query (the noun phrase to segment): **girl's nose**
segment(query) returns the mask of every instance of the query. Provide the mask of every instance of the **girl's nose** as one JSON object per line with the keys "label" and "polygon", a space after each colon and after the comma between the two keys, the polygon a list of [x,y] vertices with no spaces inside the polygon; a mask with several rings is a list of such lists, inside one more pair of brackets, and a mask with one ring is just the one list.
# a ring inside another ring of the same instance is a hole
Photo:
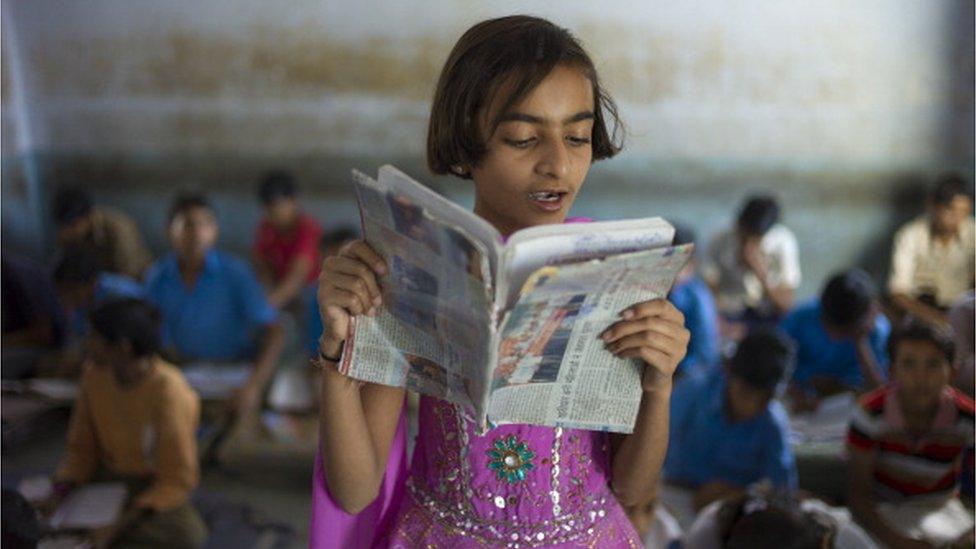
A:
{"label": "girl's nose", "polygon": [[567,145],[560,140],[555,140],[543,149],[541,157],[537,166],[537,170],[540,174],[553,179],[561,179],[568,175],[571,162]]}

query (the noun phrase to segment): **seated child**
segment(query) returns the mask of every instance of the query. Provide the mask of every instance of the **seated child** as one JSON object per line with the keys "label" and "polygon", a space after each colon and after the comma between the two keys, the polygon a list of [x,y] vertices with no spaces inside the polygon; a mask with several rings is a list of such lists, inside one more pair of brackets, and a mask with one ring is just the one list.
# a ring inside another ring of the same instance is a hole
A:
{"label": "seated child", "polygon": [[211,362],[227,365],[244,363],[248,371],[247,381],[228,401],[228,410],[236,417],[253,419],[261,406],[264,391],[272,375],[283,345],[283,337],[275,309],[269,304],[250,266],[236,257],[216,249],[218,225],[214,209],[204,196],[184,195],[177,198],[169,212],[169,238],[174,251],[156,262],[146,276],[146,296],[161,310],[163,343],[182,363]]}
{"label": "seated child", "polygon": [[86,248],[94,254],[98,262],[99,270],[126,275],[134,278],[139,279],[153,259],[136,224],[131,217],[110,208],[94,207],[90,195],[84,189],[77,187],[67,187],[59,190],[55,196],[52,208],[55,222],[57,226],[57,240],[60,248],[81,247]]}
{"label": "seated child", "polygon": [[735,226],[717,235],[710,244],[702,275],[714,291],[719,311],[725,319],[750,325],[773,321],[792,308],[795,292],[801,281],[801,275],[796,237],[786,226],[780,223],[780,208],[776,199],[765,194],[749,197],[741,209]]}
{"label": "seated child", "polygon": [[818,299],[813,299],[797,307],[782,323],[782,328],[795,341],[797,353],[797,367],[793,377],[790,396],[797,411],[816,409],[820,398],[848,390],[857,391],[868,390],[885,383],[887,360],[885,346],[890,330],[890,324],[881,311],[874,284],[867,274],[858,269],[852,269],[832,276]]}
{"label": "seated child", "polygon": [[773,329],[763,327],[754,329],[741,343],[723,371],[718,369],[707,375],[689,375],[677,382],[671,398],[670,441],[664,467],[664,477],[667,483],[694,490],[694,509],[700,509],[714,500],[742,493],[750,485],[767,479],[775,487],[795,489],[797,485],[796,465],[789,441],[789,427],[786,412],[776,398],[793,364],[794,354],[789,338]]}
{"label": "seated child", "polygon": [[297,188],[291,173],[275,171],[265,175],[258,192],[265,214],[255,234],[254,252],[259,279],[268,287],[268,300],[274,308],[281,309],[293,302],[307,285],[316,282],[321,268],[322,257],[318,245],[322,231],[318,223],[310,216],[302,212],[297,201]]}
{"label": "seated child", "polygon": [[951,338],[935,326],[912,319],[893,333],[889,342],[892,382],[862,397],[852,419],[847,438],[849,453],[849,505],[855,517],[879,542],[893,547],[938,545],[962,541],[973,547],[973,513],[957,498],[963,457],[973,446],[974,402],[950,386],[954,350]]}
{"label": "seated child", "polygon": [[894,237],[891,272],[888,287],[893,304],[899,311],[945,327],[949,321],[946,310],[969,290],[973,288],[976,257],[976,230],[972,213],[972,195],[969,183],[958,175],[947,175],[939,179],[930,192],[926,213],[901,227]]}
{"label": "seated child", "polygon": [[199,547],[205,539],[205,525],[187,498],[200,481],[195,433],[199,418],[199,400],[178,369],[159,358],[158,313],[147,303],[135,298],[108,302],[95,308],[90,317],[92,332],[89,337],[90,365],[85,371],[69,425],[66,453],[55,475],[55,497],[46,506],[52,507],[76,486],[95,481],[122,481],[128,486],[131,498],[118,522],[105,530],[93,534],[106,546],[116,543],[124,546],[169,547]]}
{"label": "seated child", "polygon": [[[668,299],[685,315],[685,325],[691,336],[685,358],[678,364],[677,375],[684,375],[694,369],[709,369],[717,365],[720,357],[720,339],[718,325],[718,315],[713,297],[708,286],[696,273],[697,260],[694,255],[679,275]],[[674,240],[675,245],[690,243],[695,240],[694,232],[688,227],[677,225]]]}

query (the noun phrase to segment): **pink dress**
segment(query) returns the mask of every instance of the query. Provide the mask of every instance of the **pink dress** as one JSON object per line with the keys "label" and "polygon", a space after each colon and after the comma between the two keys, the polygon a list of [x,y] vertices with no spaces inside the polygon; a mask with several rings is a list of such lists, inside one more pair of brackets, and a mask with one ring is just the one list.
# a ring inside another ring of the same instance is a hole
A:
{"label": "pink dress", "polygon": [[404,499],[387,539],[379,541],[381,545],[395,548],[446,547],[457,549],[472,547],[643,547],[639,537],[609,488],[609,435],[600,432],[522,425],[499,426],[482,436],[475,435],[475,424],[464,417],[453,404],[422,396],[419,414],[419,431]]}
{"label": "pink dress", "polygon": [[[339,547],[443,548],[462,549],[477,547],[544,547],[643,548],[643,543],[609,488],[611,451],[608,433],[525,425],[501,426],[478,437],[474,423],[465,418],[453,404],[423,395],[420,400],[418,436],[404,490],[405,430],[403,417],[394,439],[384,481],[378,500],[356,517],[343,513],[330,498],[319,459],[316,455],[310,547],[320,549]],[[570,218],[567,223],[590,221],[585,218]]]}

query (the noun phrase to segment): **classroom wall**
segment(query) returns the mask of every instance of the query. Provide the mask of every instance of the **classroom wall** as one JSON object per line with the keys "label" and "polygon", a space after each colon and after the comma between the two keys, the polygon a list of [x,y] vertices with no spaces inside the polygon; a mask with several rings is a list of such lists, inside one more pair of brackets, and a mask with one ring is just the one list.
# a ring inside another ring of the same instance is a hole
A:
{"label": "classroom wall", "polygon": [[575,212],[600,218],[661,215],[693,224],[703,238],[726,223],[735,204],[752,189],[774,190],[783,199],[787,222],[800,237],[805,275],[803,295],[815,293],[828,272],[855,263],[883,274],[891,230],[919,209],[917,186],[948,167],[973,174],[973,4],[965,1],[869,0],[642,2],[461,2],[449,0],[235,2],[3,0],[3,243],[42,256],[50,252],[50,228],[43,218],[51,189],[64,182],[89,185],[98,200],[133,211],[155,250],[163,251],[162,228],[166,202],[176,188],[208,189],[215,195],[227,247],[246,251],[259,211],[252,194],[256,179],[269,166],[286,166],[300,175],[311,210],[328,225],[357,220],[348,189],[348,170],[394,163],[463,203],[471,204],[467,183],[427,177],[422,157],[428,102],[439,68],[456,38],[471,24],[486,17],[519,12],[542,15],[574,30],[593,54],[607,86],[617,98],[629,130],[627,150],[617,158],[595,165]]}

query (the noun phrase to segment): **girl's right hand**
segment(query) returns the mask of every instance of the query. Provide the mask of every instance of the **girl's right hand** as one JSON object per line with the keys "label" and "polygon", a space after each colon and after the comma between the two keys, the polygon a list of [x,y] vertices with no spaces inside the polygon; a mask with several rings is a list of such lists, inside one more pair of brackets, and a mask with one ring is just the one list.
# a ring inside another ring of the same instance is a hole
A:
{"label": "girl's right hand", "polygon": [[363,240],[356,240],[342,247],[338,254],[325,259],[319,279],[317,299],[324,330],[319,342],[321,352],[330,357],[338,356],[346,337],[350,320],[353,316],[365,314],[372,316],[382,303],[381,291],[377,280],[379,276],[387,273],[387,267],[382,258]]}

